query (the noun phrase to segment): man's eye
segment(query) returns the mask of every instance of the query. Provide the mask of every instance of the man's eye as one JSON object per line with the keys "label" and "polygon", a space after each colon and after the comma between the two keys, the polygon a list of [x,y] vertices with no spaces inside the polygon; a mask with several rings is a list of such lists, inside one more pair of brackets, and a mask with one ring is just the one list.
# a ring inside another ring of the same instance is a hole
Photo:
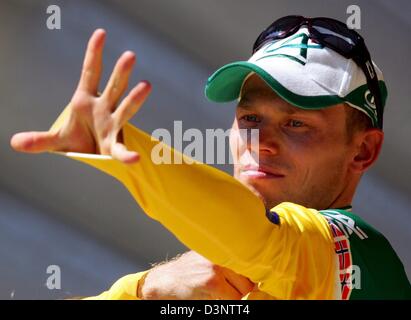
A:
{"label": "man's eye", "polygon": [[302,121],[293,119],[289,121],[288,125],[291,127],[297,128],[305,126],[304,125],[304,123]]}
{"label": "man's eye", "polygon": [[249,122],[260,122],[260,118],[259,120],[258,116],[254,115],[246,115],[241,118]]}

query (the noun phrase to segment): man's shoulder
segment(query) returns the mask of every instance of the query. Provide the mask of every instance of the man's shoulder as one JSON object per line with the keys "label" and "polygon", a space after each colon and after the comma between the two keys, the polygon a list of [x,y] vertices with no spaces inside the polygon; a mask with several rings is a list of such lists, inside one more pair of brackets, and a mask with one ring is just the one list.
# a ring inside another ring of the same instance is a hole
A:
{"label": "man's shoulder", "polygon": [[411,297],[411,288],[402,263],[392,246],[382,233],[372,226],[359,216],[353,212],[341,209],[328,209],[319,211],[327,220],[331,228],[336,245],[336,252],[339,257],[340,263],[349,264],[351,268],[356,267],[361,271],[362,279],[361,281],[363,290],[353,290],[351,298],[373,298],[402,299]]}
{"label": "man's shoulder", "polygon": [[294,217],[304,216],[320,216],[328,222],[328,224],[334,225],[343,231],[347,236],[356,235],[361,239],[367,238],[366,232],[383,237],[383,235],[375,228],[359,216],[352,212],[345,209],[334,209],[318,210],[310,208],[291,202],[284,202],[269,210],[270,213],[275,214],[280,213],[283,218],[285,212]]}

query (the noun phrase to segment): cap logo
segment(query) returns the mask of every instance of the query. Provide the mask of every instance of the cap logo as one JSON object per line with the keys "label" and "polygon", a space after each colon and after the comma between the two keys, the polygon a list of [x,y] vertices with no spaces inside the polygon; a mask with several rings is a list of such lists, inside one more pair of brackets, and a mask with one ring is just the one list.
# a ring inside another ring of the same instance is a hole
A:
{"label": "cap logo", "polygon": [[[325,47],[320,44],[308,44],[309,36],[305,33],[299,33],[284,41],[275,41],[263,48],[263,56],[258,58],[256,61],[272,57],[280,57],[287,58],[298,63],[302,65],[306,65],[307,53],[308,49],[312,48],[315,49],[321,49]],[[291,53],[291,49],[297,49],[294,56]]]}

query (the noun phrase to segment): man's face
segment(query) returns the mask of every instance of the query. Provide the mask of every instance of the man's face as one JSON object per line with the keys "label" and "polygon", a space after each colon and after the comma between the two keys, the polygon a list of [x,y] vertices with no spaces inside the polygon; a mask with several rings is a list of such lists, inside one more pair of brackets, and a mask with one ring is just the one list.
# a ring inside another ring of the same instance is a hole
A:
{"label": "man's face", "polygon": [[[346,130],[346,116],[343,104],[320,110],[305,110],[295,107],[276,95],[274,91],[257,75],[252,75],[245,83],[242,90],[242,98],[238,104],[230,138],[234,163],[234,177],[243,183],[263,199],[268,209],[284,201],[293,202],[308,207],[319,209],[329,208],[343,192],[350,178],[348,165],[354,151],[348,142]],[[247,142],[241,139],[239,129],[249,129],[254,128],[259,130],[259,162],[257,166],[251,158],[243,163],[239,163],[239,158],[247,152]],[[234,141],[238,141],[237,152],[233,152]]]}

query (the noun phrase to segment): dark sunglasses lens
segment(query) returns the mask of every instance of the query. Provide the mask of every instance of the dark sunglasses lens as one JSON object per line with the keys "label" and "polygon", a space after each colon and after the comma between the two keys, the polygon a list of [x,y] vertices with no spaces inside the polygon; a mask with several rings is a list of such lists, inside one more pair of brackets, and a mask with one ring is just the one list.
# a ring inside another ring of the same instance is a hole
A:
{"label": "dark sunglasses lens", "polygon": [[301,16],[288,16],[279,19],[271,25],[271,29],[269,33],[274,36],[274,35],[280,37],[286,35],[291,30],[300,24],[300,23],[304,18]]}
{"label": "dark sunglasses lens", "polygon": [[357,38],[354,32],[341,22],[323,18],[321,19],[313,19],[312,24],[312,28],[325,44],[336,51],[343,55],[347,57],[350,55],[356,44]]}
{"label": "dark sunglasses lens", "polygon": [[253,48],[254,52],[260,48],[263,44],[269,40],[272,40],[284,38],[292,29],[299,25],[303,18],[302,16],[288,16],[279,19],[275,21],[266,29],[261,33],[255,42]]}
{"label": "dark sunglasses lens", "polygon": [[312,20],[312,24],[321,27],[329,29],[333,31],[338,34],[342,35],[346,37],[352,37],[354,40],[357,34],[359,36],[354,30],[348,28],[346,24],[345,24],[340,21],[328,18],[313,18]]}

